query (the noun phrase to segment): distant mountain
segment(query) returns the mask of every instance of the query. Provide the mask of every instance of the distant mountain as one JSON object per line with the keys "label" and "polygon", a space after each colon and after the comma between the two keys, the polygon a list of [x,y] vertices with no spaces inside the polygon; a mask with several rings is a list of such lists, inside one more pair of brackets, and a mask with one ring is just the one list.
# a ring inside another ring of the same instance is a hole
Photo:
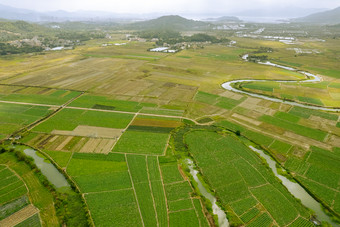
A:
{"label": "distant mountain", "polygon": [[16,8],[0,4],[0,17],[4,19],[13,20],[17,20],[34,21],[38,21],[41,15],[40,13],[30,10]]}
{"label": "distant mountain", "polygon": [[326,10],[326,9],[305,8],[293,7],[282,7],[284,8],[279,7],[273,8],[275,7],[269,7],[265,8],[266,7],[262,8],[256,9],[242,11],[237,13],[233,13],[239,17],[266,17],[287,18],[293,18],[306,16],[308,15]]}
{"label": "distant mountain", "polygon": [[312,14],[308,16],[292,20],[292,21],[297,22],[313,23],[320,24],[339,24],[340,22],[340,7],[339,7],[332,10],[330,10],[318,13]]}
{"label": "distant mountain", "polygon": [[117,14],[109,12],[95,11],[83,11],[69,12],[61,10],[48,12],[39,12],[31,10],[16,8],[0,4],[0,18],[10,20],[22,20],[32,22],[54,22],[77,21],[115,21],[134,20],[139,17],[134,15],[128,14]]}
{"label": "distant mountain", "polygon": [[208,18],[202,21],[204,21],[218,23],[224,23],[237,22],[241,22],[243,21],[238,18],[239,17],[231,16],[222,16],[224,17],[212,18]]}
{"label": "distant mountain", "polygon": [[163,16],[156,19],[155,19],[139,22],[134,23],[127,25],[128,28],[142,30],[154,30],[158,29],[167,30],[179,30],[177,31],[186,30],[198,30],[202,29],[207,28],[211,25],[210,24],[205,22],[192,20],[187,19],[177,15],[171,15],[167,16]]}

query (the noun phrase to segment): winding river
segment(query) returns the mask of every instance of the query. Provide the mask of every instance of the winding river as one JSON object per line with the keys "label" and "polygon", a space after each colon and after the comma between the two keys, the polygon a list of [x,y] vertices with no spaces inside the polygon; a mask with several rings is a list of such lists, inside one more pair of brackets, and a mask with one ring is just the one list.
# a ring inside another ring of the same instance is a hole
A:
{"label": "winding river", "polygon": [[263,158],[265,159],[268,165],[273,172],[276,177],[280,179],[282,183],[295,198],[300,199],[302,204],[306,207],[314,211],[317,217],[317,220],[324,221],[328,222],[334,226],[339,226],[339,224],[338,224],[331,220],[331,219],[323,210],[320,203],[316,201],[313,197],[306,192],[306,190],[297,183],[291,181],[287,178],[286,177],[279,174],[278,173],[275,161],[271,159],[269,155],[265,154],[263,151],[252,146],[249,146],[250,149],[254,151],[258,154]]}
{"label": "winding river", "polygon": [[218,217],[218,221],[219,227],[228,227],[229,225],[228,218],[227,220],[226,215],[224,211],[217,205],[217,201],[215,197],[209,192],[207,190],[204,186],[201,181],[197,176],[198,172],[194,167],[195,167],[193,162],[191,159],[187,159],[188,168],[190,169],[190,173],[193,177],[201,194],[208,200],[209,200],[212,206],[213,214],[217,216]]}
{"label": "winding river", "polygon": [[[303,83],[307,83],[320,82],[321,78],[314,74],[298,70],[293,68],[280,65],[272,63],[268,61],[266,62],[258,62],[259,64],[271,66],[280,68],[285,69],[291,71],[295,71],[304,75],[308,78],[304,80],[276,80],[246,79],[234,80],[223,83],[222,86],[225,89],[231,91],[248,95],[254,97],[276,102],[288,104],[294,106],[317,110],[321,110],[335,112],[340,112],[340,108],[331,108],[315,106],[301,103],[299,103],[292,101],[288,101],[277,98],[271,97],[264,95],[254,93],[242,90],[240,90],[232,86],[233,84],[245,82],[261,82],[272,81],[284,83],[297,83],[295,82]],[[243,61],[244,59],[246,62],[248,58],[248,54],[242,56]]]}

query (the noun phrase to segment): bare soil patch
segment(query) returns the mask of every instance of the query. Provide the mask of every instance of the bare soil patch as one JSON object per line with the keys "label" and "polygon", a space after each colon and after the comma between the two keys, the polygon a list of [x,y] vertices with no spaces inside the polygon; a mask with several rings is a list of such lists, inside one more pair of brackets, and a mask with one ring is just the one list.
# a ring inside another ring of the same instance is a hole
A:
{"label": "bare soil patch", "polygon": [[72,131],[58,130],[54,130],[50,133],[57,135],[77,136],[87,137],[98,138],[111,138],[115,139],[119,137],[122,133],[123,129],[117,129],[101,127],[79,125]]}

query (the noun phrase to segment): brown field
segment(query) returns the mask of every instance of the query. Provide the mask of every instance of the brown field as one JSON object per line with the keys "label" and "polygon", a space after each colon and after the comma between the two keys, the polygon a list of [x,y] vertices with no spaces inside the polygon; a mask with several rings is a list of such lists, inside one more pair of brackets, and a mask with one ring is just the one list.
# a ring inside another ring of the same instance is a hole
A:
{"label": "brown field", "polygon": [[90,138],[86,143],[80,150],[79,152],[82,153],[100,153],[107,154],[111,151],[113,147],[116,142],[116,140],[112,139],[102,139]]}
{"label": "brown field", "polygon": [[28,205],[15,213],[4,219],[0,221],[0,226],[7,227],[11,227],[15,226],[30,217],[37,213],[39,213],[39,209],[38,209],[31,204]]}
{"label": "brown field", "polygon": [[96,153],[103,153],[107,154],[111,151],[113,146],[119,137],[120,136],[109,138],[101,138],[85,137],[62,135],[57,135],[39,134],[27,143],[40,149],[70,152]]}
{"label": "brown field", "polygon": [[247,122],[254,125],[258,126],[263,122],[258,121],[248,117],[235,113],[231,115],[233,116],[231,117],[233,117],[240,120]]}
{"label": "brown field", "polygon": [[96,138],[113,138],[113,139],[117,138],[121,135],[123,130],[122,129],[118,129],[99,127],[92,126],[78,125],[73,131],[55,130],[52,131],[51,134],[56,135],[61,135],[76,136]]}

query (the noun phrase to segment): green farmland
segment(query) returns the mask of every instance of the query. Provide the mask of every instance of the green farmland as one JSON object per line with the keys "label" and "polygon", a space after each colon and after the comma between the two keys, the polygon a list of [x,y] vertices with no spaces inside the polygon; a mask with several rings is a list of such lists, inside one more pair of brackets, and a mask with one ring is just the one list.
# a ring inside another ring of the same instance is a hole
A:
{"label": "green farmland", "polygon": [[[226,220],[230,226],[264,227],[314,226],[313,221],[324,226],[337,226],[340,222],[340,117],[339,34],[336,26],[319,27],[284,24],[263,24],[235,22],[235,29],[221,30],[213,23],[201,30],[173,32],[169,31],[160,32],[142,31],[128,23],[123,25],[65,22],[59,29],[51,30],[49,38],[44,33],[37,35],[38,39],[45,37],[44,43],[55,41],[61,42],[76,37],[75,45],[68,50],[0,55],[0,226],[78,226],[205,227],[224,226]],[[71,188],[56,188],[39,168],[43,168],[23,152],[27,148],[35,149],[42,162],[51,164],[66,180]],[[280,178],[299,185],[321,209],[316,211]],[[296,71],[256,63],[261,58],[284,66],[295,67]],[[148,50],[167,44],[179,52],[154,52]],[[298,81],[308,79],[301,71],[312,73],[320,77],[320,81],[304,83]],[[290,45],[270,37],[283,36],[285,33],[295,37]],[[236,80],[247,80],[233,84],[233,88],[242,92],[222,88],[223,83]],[[249,95],[250,93],[298,103],[297,105]],[[259,149],[274,162],[274,168],[260,155],[252,147]],[[5,38],[15,36],[17,31],[4,33],[8,26],[0,27]],[[252,55],[253,60],[245,61],[242,57],[246,54]],[[74,32],[62,26],[75,26]],[[63,35],[64,39],[52,39],[56,35]],[[206,41],[187,41],[198,37]]]}

